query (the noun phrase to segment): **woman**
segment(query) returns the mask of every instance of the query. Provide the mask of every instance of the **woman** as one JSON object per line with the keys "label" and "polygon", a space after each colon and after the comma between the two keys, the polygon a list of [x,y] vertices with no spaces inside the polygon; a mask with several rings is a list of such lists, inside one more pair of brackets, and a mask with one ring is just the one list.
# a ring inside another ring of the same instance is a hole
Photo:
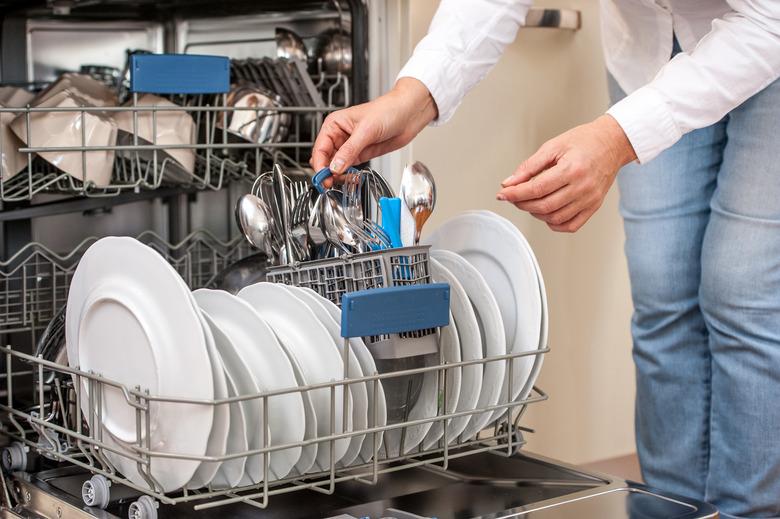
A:
{"label": "woman", "polygon": [[[619,184],[635,313],[632,324],[637,380],[636,425],[638,450],[645,480],[649,485],[714,503],[725,517],[780,517],[780,165],[773,159],[780,146],[780,6],[778,0],[602,0],[603,39],[614,105],[603,116],[548,141],[503,182],[497,196],[547,223],[555,231],[576,232],[600,206],[621,167]],[[371,102],[331,114],[324,123],[313,150],[312,167],[330,166],[335,172],[406,145],[425,125],[443,123],[452,115],[463,95],[489,72],[524,20],[531,0],[443,0],[429,30],[389,93]]]}

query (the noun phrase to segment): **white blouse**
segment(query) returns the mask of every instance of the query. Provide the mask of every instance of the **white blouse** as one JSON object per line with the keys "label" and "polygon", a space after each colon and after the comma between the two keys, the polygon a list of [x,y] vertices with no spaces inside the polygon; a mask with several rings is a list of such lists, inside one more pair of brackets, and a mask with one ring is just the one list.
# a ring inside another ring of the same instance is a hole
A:
{"label": "white blouse", "polygon": [[[604,51],[608,70],[629,95],[608,110],[625,131],[641,162],[647,162],[676,142],[687,132],[714,124],[733,109],[780,77],[780,0],[601,0],[601,19]],[[440,124],[451,117],[465,94],[489,72],[524,21],[532,0],[442,0],[428,32],[398,76],[416,77],[427,86],[438,106]],[[674,33],[683,51],[670,59]]]}

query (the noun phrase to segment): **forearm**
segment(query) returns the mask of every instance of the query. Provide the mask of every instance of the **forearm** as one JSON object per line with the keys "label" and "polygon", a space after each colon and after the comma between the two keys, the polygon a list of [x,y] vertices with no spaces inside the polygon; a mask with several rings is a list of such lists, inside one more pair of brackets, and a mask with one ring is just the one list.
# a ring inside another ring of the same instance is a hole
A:
{"label": "forearm", "polygon": [[733,12],[714,22],[712,31],[704,37],[692,52],[679,54],[665,66],[651,83],[633,93],[610,109],[608,113],[616,119],[626,133],[641,162],[647,162],[674,143],[687,132],[713,124],[742,103],[780,77],[780,3],[773,0],[757,0],[750,3],[739,0],[732,0]]}

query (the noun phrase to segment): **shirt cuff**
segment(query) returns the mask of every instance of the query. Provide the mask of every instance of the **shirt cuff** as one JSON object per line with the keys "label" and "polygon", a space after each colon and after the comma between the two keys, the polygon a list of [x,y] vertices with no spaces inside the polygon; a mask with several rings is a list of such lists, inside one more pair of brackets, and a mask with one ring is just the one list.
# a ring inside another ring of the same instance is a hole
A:
{"label": "shirt cuff", "polygon": [[463,91],[457,71],[457,65],[448,55],[438,52],[417,50],[397,75],[397,79],[404,77],[412,77],[423,83],[431,94],[437,107],[438,113],[438,118],[431,122],[431,126],[437,126],[445,123],[453,116],[461,101],[459,93]]}
{"label": "shirt cuff", "polygon": [[614,105],[607,111],[620,125],[634,149],[640,163],[646,163],[674,144],[682,137],[682,133],[675,122],[672,113],[661,95],[651,87],[645,86],[635,91]]}

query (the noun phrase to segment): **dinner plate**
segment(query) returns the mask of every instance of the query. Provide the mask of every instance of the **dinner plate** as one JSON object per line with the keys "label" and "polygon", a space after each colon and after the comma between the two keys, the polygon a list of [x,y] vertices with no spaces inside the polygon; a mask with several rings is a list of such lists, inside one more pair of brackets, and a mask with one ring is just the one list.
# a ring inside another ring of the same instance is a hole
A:
{"label": "dinner plate", "polygon": [[[450,289],[450,308],[460,344],[462,361],[478,360],[483,358],[482,340],[476,315],[469,299],[463,287],[455,276],[438,261],[431,256],[429,263],[433,282],[449,283]],[[483,379],[484,366],[479,364],[473,364],[461,368],[461,387],[456,412],[461,412],[475,409],[478,402]],[[447,435],[450,443],[454,443],[466,427],[472,415],[464,415],[452,419],[448,427]]]}
{"label": "dinner plate", "polygon": [[[505,333],[499,307],[489,287],[478,270],[460,255],[448,250],[432,250],[430,254],[452,273],[462,285],[472,305],[482,332],[482,346],[484,358],[505,355],[506,347]],[[483,380],[477,407],[483,408],[495,405],[499,401],[501,389],[504,381],[506,364],[503,360],[484,363]],[[489,412],[473,414],[461,437],[467,439],[482,430],[489,422],[493,413]]]}
{"label": "dinner plate", "polygon": [[[498,217],[473,212],[456,216],[437,228],[427,241],[435,249],[445,249],[458,253],[476,268],[485,279],[499,306],[503,320],[506,340],[506,353],[522,353],[538,349],[540,343],[542,306],[537,271],[534,265],[533,255],[519,230],[510,224],[498,224]],[[534,355],[513,359],[511,394],[513,400],[518,397],[528,381],[534,364]],[[509,381],[505,379],[500,398],[500,403],[507,403]],[[493,412],[493,420],[503,415],[504,409]]]}
{"label": "dinner plate", "polygon": [[[310,289],[291,286],[281,285],[308,306],[328,331],[338,348],[343,356],[344,339],[340,335],[340,326],[322,304],[317,293]],[[368,400],[366,384],[362,382],[347,385],[352,402],[352,431],[361,431],[367,429],[368,419]],[[355,460],[360,452],[365,435],[350,436],[349,448],[339,462],[339,466],[348,466]],[[351,345],[348,359],[349,373],[349,378],[362,378],[364,374]]]}
{"label": "dinner plate", "polygon": [[[249,451],[245,416],[241,402],[231,402],[229,406],[229,423],[226,453],[232,455]],[[245,473],[246,457],[242,457],[226,460],[220,464],[219,469],[210,483],[212,488],[219,489],[233,488],[239,486]],[[228,393],[228,397],[233,398],[241,394],[230,370],[225,366],[225,376]],[[224,335],[219,340],[226,340]],[[215,338],[215,343],[219,339]]]}
{"label": "dinner plate", "polygon": [[[251,370],[260,392],[264,392],[297,387],[297,381],[292,367],[282,347],[271,329],[247,302],[224,291],[200,289],[193,292],[196,301],[221,328]],[[268,397],[268,423],[262,421],[262,399],[255,399],[254,403],[260,413],[261,419],[256,422],[250,421],[247,428],[251,444],[255,438],[262,445],[265,428],[270,428],[270,446],[302,442],[305,432],[305,411],[301,393],[293,392]],[[301,446],[270,452],[269,475],[272,480],[284,478],[297,463],[301,454]],[[262,474],[250,474],[255,484],[262,480]]]}
{"label": "dinner plate", "polygon": [[[214,399],[214,381],[204,332],[185,283],[167,262],[152,249],[131,238],[111,237],[99,240],[85,252],[74,274],[69,291],[66,321],[67,352],[70,365],[131,387],[139,387],[153,395],[206,400]],[[147,428],[142,428],[142,437],[152,451],[199,456],[206,454],[214,416],[213,406],[152,401],[149,406],[150,438],[145,438]],[[105,385],[102,397],[103,429],[121,444],[136,444],[136,409],[129,404],[121,390]],[[150,464],[151,474],[166,493],[185,486],[200,465],[199,461],[156,457]],[[148,483],[134,470],[124,474],[135,484],[148,488]],[[83,383],[82,412],[89,413],[88,386]],[[124,456],[116,464],[123,467]]]}
{"label": "dinner plate", "polygon": [[[446,373],[446,379],[443,392],[441,388],[443,383],[436,380],[439,389],[438,396],[439,407],[438,412],[439,416],[456,412],[462,383],[462,367],[449,368]],[[450,324],[441,328],[439,335],[439,342],[443,361],[447,363],[461,362],[461,347],[456,325],[452,314],[450,311]],[[432,426],[422,441],[424,450],[429,450],[435,446],[444,433],[444,427],[442,421],[436,421]],[[448,440],[453,438],[451,430],[452,419],[447,419],[447,426]],[[434,372],[431,378],[436,379],[439,372]]]}
{"label": "dinner plate", "polygon": [[[206,456],[217,457],[224,456],[227,450],[227,446],[230,422],[230,409],[228,404],[214,405],[214,418],[206,452]],[[209,326],[205,321],[200,311],[196,309],[206,340],[207,349],[211,363],[214,383],[214,396],[217,401],[229,397],[226,377],[222,361],[216,347],[215,340]],[[213,480],[220,466],[221,462],[202,462],[186,486],[190,489],[197,489],[205,487]],[[196,304],[193,299],[192,304]]]}
{"label": "dinner plate", "polygon": [[[481,210],[473,212],[487,216],[506,227],[508,231],[517,235],[523,242],[533,262],[537,277],[539,287],[541,302],[541,328],[539,345],[539,349],[543,349],[547,347],[549,332],[549,314],[546,288],[540,266],[532,248],[524,236],[511,221],[493,212]],[[544,355],[536,355],[534,358],[533,367],[526,383],[519,396],[516,400],[527,398],[531,391],[537,379],[543,364]]]}
{"label": "dinner plate", "polygon": [[[284,345],[289,353],[297,359],[307,384],[325,383],[343,379],[343,365],[340,353],[328,332],[307,306],[282,287],[273,283],[261,282],[244,288],[238,293],[238,297],[248,302],[268,324]],[[344,415],[346,411],[346,432],[352,429],[351,409],[344,409],[344,392],[342,386],[335,386],[333,393],[329,387],[309,391],[317,419],[318,438],[344,432]],[[318,444],[317,460],[314,466],[321,470],[329,470],[331,462],[330,441]],[[345,454],[350,442],[349,437],[333,441],[333,463],[338,462]],[[332,412],[335,418],[331,424]],[[331,403],[332,393],[335,399]]]}
{"label": "dinner plate", "polygon": [[[368,408],[368,428],[383,427],[387,424],[387,408],[383,386],[380,379],[366,384],[369,407]],[[365,376],[376,375],[378,371],[373,357],[361,338],[349,338],[350,344]],[[373,457],[375,451],[379,453],[383,443],[383,432],[367,434],[355,463],[369,463]],[[317,294],[319,300],[337,323],[341,323],[341,309],[332,301]]]}

